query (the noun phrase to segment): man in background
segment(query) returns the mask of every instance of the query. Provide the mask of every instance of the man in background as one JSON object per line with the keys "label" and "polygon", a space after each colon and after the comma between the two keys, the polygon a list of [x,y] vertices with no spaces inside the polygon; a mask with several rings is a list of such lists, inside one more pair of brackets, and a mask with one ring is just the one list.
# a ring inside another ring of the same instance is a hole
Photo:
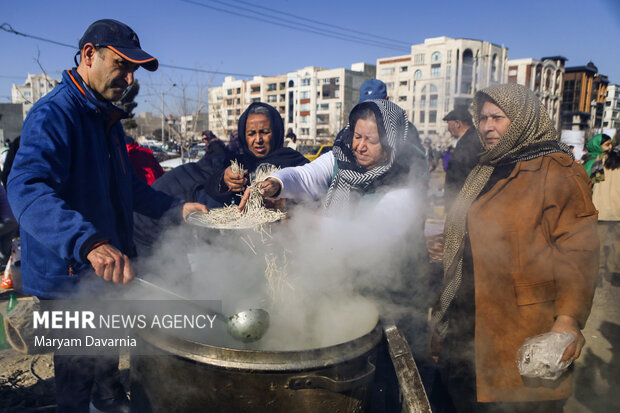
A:
{"label": "man in background", "polygon": [[453,138],[457,140],[454,146],[454,150],[447,167],[445,179],[444,194],[445,210],[448,211],[462,187],[467,177],[479,160],[479,155],[483,150],[482,145],[473,124],[471,115],[465,107],[456,107],[442,119],[448,123],[448,129]]}

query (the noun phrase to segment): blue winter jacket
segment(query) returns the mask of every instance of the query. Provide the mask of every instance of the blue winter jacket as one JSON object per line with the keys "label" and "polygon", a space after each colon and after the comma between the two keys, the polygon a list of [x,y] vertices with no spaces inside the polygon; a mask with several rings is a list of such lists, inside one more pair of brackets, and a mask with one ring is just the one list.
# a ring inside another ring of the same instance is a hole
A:
{"label": "blue winter jacket", "polygon": [[22,256],[22,278],[24,291],[43,298],[62,298],[74,291],[81,278],[93,274],[86,256],[99,243],[108,242],[130,257],[134,255],[133,234],[133,211],[158,219],[167,211],[180,204],[180,200],[153,189],[137,178],[127,155],[121,119],[126,114],[107,102],[97,100],[74,69],[63,72],[63,81],[52,91],[33,106],[24,123],[20,145],[8,181],[9,202],[20,225]]}

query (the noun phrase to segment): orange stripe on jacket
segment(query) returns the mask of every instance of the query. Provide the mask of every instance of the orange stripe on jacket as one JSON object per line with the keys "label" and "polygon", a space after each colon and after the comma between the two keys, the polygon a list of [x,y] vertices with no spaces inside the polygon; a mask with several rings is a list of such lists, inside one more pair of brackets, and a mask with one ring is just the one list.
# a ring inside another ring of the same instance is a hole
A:
{"label": "orange stripe on jacket", "polygon": [[86,94],[82,88],[73,76],[70,70],[67,70],[68,74],[75,85],[80,91],[85,97],[86,95]]}

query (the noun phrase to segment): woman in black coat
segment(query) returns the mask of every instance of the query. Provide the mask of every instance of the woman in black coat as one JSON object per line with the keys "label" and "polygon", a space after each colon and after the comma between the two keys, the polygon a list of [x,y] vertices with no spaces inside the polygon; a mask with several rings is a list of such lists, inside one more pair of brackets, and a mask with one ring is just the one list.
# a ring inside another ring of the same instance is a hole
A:
{"label": "woman in black coat", "polygon": [[241,116],[238,123],[238,135],[244,153],[240,155],[234,155],[229,161],[233,159],[243,165],[244,170],[243,174],[234,173],[228,161],[226,166],[213,175],[207,189],[209,196],[222,205],[236,203],[238,196],[242,195],[249,181],[249,174],[254,173],[260,164],[270,164],[280,168],[303,165],[309,162],[302,154],[290,148],[283,147],[284,139],[284,127],[282,119],[277,110],[268,104],[260,102],[255,102],[250,105]]}

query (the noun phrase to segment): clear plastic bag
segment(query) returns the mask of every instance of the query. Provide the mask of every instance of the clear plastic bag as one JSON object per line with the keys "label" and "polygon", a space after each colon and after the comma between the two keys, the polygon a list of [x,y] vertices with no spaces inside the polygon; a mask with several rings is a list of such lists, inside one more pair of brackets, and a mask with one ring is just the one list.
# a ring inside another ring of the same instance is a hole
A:
{"label": "clear plastic bag", "polygon": [[524,343],[517,352],[516,363],[521,376],[554,380],[561,376],[564,371],[570,366],[573,360],[561,361],[562,356],[567,348],[576,338],[571,332],[550,332],[526,339]]}

